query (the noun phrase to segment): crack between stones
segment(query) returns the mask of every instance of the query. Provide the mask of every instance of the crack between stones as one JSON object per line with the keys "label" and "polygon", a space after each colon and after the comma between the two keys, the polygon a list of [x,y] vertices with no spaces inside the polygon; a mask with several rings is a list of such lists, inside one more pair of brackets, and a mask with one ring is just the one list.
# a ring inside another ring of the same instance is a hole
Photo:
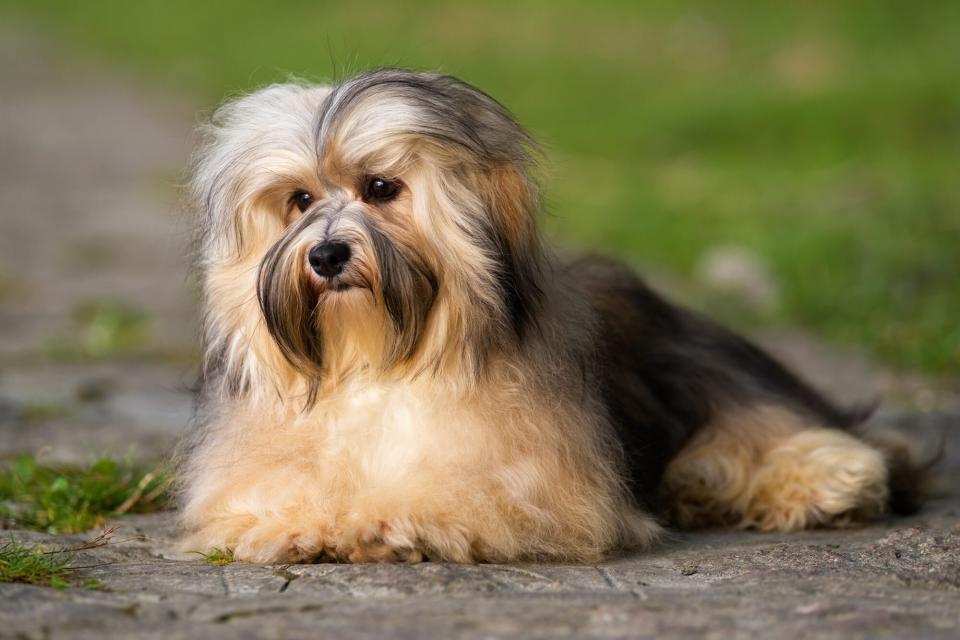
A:
{"label": "crack between stones", "polygon": [[224,590],[224,593],[228,598],[231,594],[231,589],[226,574],[226,566],[219,566],[219,578],[221,585]]}
{"label": "crack between stones", "polygon": [[273,572],[276,576],[283,578],[285,580],[278,590],[279,593],[284,593],[289,587],[292,582],[301,576],[289,570],[289,565],[285,565],[275,569]]}
{"label": "crack between stones", "polygon": [[638,587],[630,587],[623,584],[610,573],[606,568],[598,566],[594,566],[595,569],[609,586],[616,591],[628,593],[634,597],[643,601],[647,600],[648,596],[642,588]]}
{"label": "crack between stones", "polygon": [[249,618],[261,615],[297,613],[305,613],[319,611],[325,608],[326,605],[316,604],[314,605],[304,605],[296,607],[277,606],[233,611],[222,614],[213,619],[213,623],[227,623],[235,619]]}

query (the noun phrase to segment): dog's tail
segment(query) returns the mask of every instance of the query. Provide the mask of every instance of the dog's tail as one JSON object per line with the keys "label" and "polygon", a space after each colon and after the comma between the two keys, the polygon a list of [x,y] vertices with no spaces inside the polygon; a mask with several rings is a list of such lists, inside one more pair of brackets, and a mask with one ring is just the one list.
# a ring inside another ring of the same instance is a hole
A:
{"label": "dog's tail", "polygon": [[862,439],[882,452],[887,462],[889,495],[888,506],[891,512],[900,515],[909,515],[917,512],[928,499],[942,493],[944,484],[936,468],[945,455],[945,432],[914,428],[907,430],[907,425],[869,420],[871,412],[863,415],[861,423],[852,426],[852,430]]}

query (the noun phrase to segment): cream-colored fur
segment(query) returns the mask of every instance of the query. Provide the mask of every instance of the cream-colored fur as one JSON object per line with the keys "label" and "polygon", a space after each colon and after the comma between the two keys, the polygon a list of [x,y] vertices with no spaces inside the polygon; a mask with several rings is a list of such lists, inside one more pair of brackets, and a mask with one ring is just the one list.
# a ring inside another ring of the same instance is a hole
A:
{"label": "cream-colored fur", "polygon": [[603,454],[583,431],[587,417],[572,402],[545,408],[520,388],[504,383],[496,395],[478,394],[477,400],[465,402],[428,383],[365,384],[356,382],[321,400],[313,410],[303,415],[277,405],[240,405],[218,419],[186,470],[189,489],[182,516],[190,535],[184,544],[191,549],[231,548],[240,560],[264,562],[307,560],[323,553],[346,560],[418,560],[423,556],[460,562],[544,556],[594,561],[610,548],[647,546],[660,530],[653,520],[621,500],[617,477],[609,464],[596,465]]}
{"label": "cream-colored fur", "polygon": [[726,524],[769,531],[791,531],[818,525],[843,525],[854,516],[869,517],[883,512],[887,498],[887,466],[882,452],[851,435],[835,429],[820,428],[805,422],[799,415],[776,407],[761,407],[748,410],[732,410],[702,429],[668,466],[663,485],[676,520],[686,526]]}

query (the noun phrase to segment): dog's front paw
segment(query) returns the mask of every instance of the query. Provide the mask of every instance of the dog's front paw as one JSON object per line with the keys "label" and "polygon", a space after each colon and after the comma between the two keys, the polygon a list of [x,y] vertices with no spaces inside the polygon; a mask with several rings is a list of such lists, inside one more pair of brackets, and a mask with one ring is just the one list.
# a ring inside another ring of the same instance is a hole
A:
{"label": "dog's front paw", "polygon": [[294,523],[284,520],[275,520],[259,519],[251,527],[239,534],[234,544],[230,545],[235,559],[239,561],[265,564],[311,562],[323,554],[326,541],[329,539],[323,527],[301,523]]}
{"label": "dog's front paw", "polygon": [[356,563],[379,562],[394,562],[417,563],[424,560],[425,556],[412,527],[401,519],[375,519],[365,520],[356,518],[343,529],[338,537],[335,554],[338,560]]}
{"label": "dog's front paw", "polygon": [[266,564],[311,562],[329,551],[329,542],[332,538],[329,528],[312,520],[294,521],[288,518],[259,518],[252,515],[241,515],[227,518],[214,519],[201,529],[188,534],[179,546],[186,552],[207,554],[216,551],[229,550],[237,561]]}

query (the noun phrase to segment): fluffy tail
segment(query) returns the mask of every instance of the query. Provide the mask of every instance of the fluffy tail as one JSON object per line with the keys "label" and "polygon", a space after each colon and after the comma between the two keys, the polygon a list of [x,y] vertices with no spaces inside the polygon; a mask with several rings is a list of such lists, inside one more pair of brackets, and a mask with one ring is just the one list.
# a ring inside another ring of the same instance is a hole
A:
{"label": "fluffy tail", "polygon": [[853,429],[863,440],[880,450],[888,462],[889,508],[894,514],[905,515],[916,513],[929,498],[940,492],[935,467],[943,459],[945,450],[945,435],[942,431],[934,437],[928,432],[920,434],[908,433],[902,428],[885,424],[881,425],[873,422],[862,422]]}

